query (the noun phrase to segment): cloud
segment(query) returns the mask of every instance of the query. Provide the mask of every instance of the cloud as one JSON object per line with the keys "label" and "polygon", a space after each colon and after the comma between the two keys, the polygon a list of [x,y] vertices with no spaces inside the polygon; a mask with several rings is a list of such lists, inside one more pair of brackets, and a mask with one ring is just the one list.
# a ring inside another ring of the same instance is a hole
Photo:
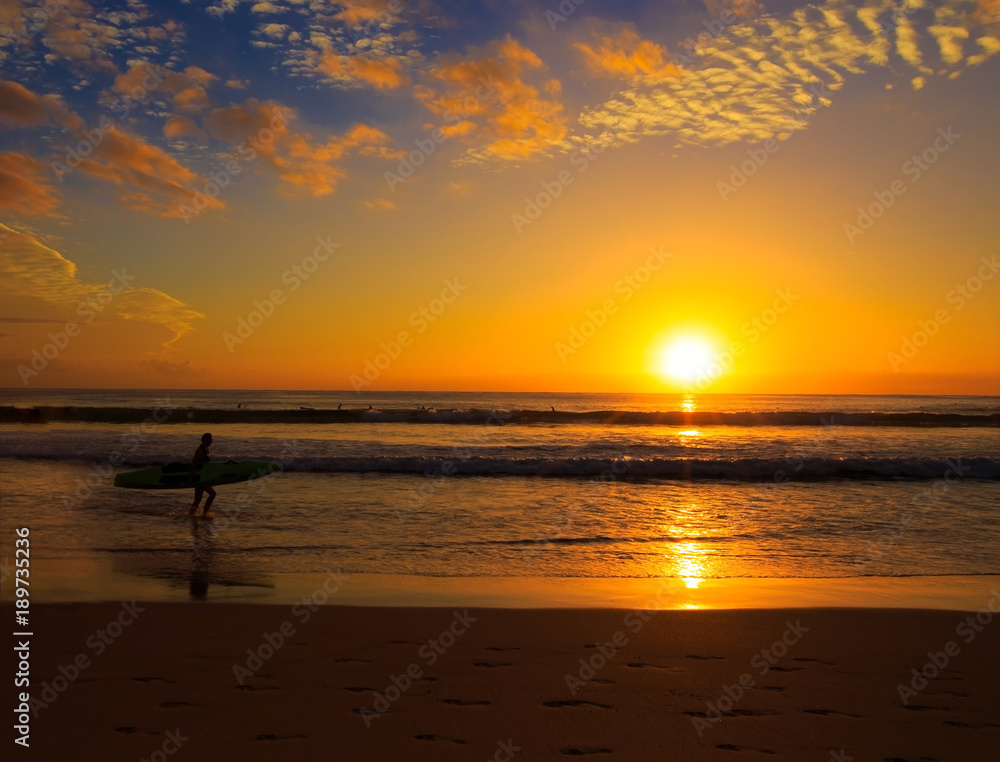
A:
{"label": "cloud", "polygon": [[216,80],[216,76],[197,66],[190,66],[180,72],[161,69],[144,62],[136,62],[128,71],[117,76],[112,86],[113,92],[140,100],[153,91],[170,97],[175,109],[187,112],[199,112],[207,108],[210,104],[207,88]]}
{"label": "cloud", "polygon": [[243,103],[213,110],[205,119],[205,127],[213,137],[253,151],[257,158],[275,170],[283,182],[292,187],[305,190],[316,198],[332,194],[346,173],[339,163],[353,154],[386,159],[398,158],[398,154],[389,148],[390,137],[379,130],[363,124],[355,124],[342,135],[316,141],[309,133],[292,130],[288,124],[297,117],[295,112],[274,102],[262,102],[251,98]]}
{"label": "cloud", "polygon": [[163,128],[163,134],[169,140],[174,140],[184,137],[191,137],[197,139],[204,139],[206,136],[204,131],[200,129],[194,121],[188,117],[178,116],[174,116],[167,119]]}
{"label": "cloud", "polygon": [[717,18],[727,11],[737,18],[746,19],[754,18],[764,12],[763,4],[757,0],[704,0],[705,6],[710,15]]}
{"label": "cloud", "polygon": [[[91,176],[114,184],[123,188],[121,199],[130,208],[167,217],[181,217],[180,206],[191,204],[196,192],[194,188],[198,176],[162,149],[116,127],[110,126],[94,152],[94,158],[81,160],[79,170]],[[217,199],[207,198],[207,208],[218,209],[225,208],[225,204]]]}
{"label": "cloud", "polygon": [[441,118],[443,133],[449,137],[459,137],[473,145],[467,155],[468,160],[482,162],[525,159],[548,151],[561,145],[567,133],[566,120],[561,99],[560,81],[539,76],[544,66],[536,54],[509,37],[491,42],[485,49],[469,48],[466,55],[446,54],[438,57],[426,73],[429,84],[414,88],[414,96],[434,114]]}
{"label": "cloud", "polygon": [[51,213],[60,203],[52,188],[45,183],[43,176],[48,169],[47,165],[25,155],[13,152],[0,153],[0,208],[29,216]]}
{"label": "cloud", "polygon": [[590,72],[596,76],[630,78],[641,76],[663,77],[678,76],[681,72],[671,59],[670,55],[665,47],[651,41],[642,39],[631,24],[624,24],[608,34],[593,34],[597,39],[591,43],[577,42],[573,47],[580,52]]}
{"label": "cloud", "polygon": [[71,128],[76,128],[82,125],[82,120],[67,108],[61,101],[54,97],[40,97],[16,82],[4,80],[0,80],[0,124],[18,127],[30,127],[50,120]]}
{"label": "cloud", "polygon": [[365,200],[364,205],[371,210],[391,210],[396,208],[396,205],[391,201],[382,197],[369,200]]}
{"label": "cloud", "polygon": [[350,84],[361,82],[372,85],[379,89],[394,89],[411,82],[402,71],[401,61],[392,58],[384,59],[359,56],[343,56],[333,53],[328,53],[322,57],[318,68],[331,80],[343,84]]}
{"label": "cloud", "polygon": [[[783,139],[804,128],[819,109],[828,105],[849,76],[894,64],[889,39],[895,38],[895,53],[919,74],[913,82],[934,74],[922,53],[921,42],[932,36],[936,38],[944,71],[961,64],[961,33],[955,30],[962,15],[950,7],[936,9],[937,28],[920,29],[917,19],[900,14],[891,0],[881,0],[878,6],[855,7],[831,0],[812,11],[800,9],[782,17],[765,15],[752,21],[735,23],[684,53],[675,51],[674,58],[683,68],[680,77],[646,76],[631,82],[602,104],[585,109],[579,119],[588,134],[572,138],[574,145],[607,144],[611,141],[633,142],[647,136],[671,136],[677,145],[724,145],[739,141],[758,142],[774,137]],[[894,12],[895,33],[887,35],[881,24]],[[976,42],[985,55],[992,55],[982,36]],[[971,66],[986,59],[969,60]]]}
{"label": "cloud", "polygon": [[[32,236],[20,233],[0,223],[0,235],[6,235],[0,248],[0,288],[12,295],[39,299],[52,306],[75,310],[77,305],[88,302],[105,305],[101,313],[102,318],[110,316],[126,320],[162,325],[170,334],[164,345],[168,345],[193,330],[193,321],[204,316],[178,300],[158,290],[133,286],[130,281],[138,275],[124,269],[118,272],[120,280],[112,272],[104,283],[86,283],[78,277],[76,265],[54,250],[45,246]],[[106,298],[110,281],[114,281],[113,288],[119,290],[108,302]],[[105,296],[98,300],[100,293]]]}

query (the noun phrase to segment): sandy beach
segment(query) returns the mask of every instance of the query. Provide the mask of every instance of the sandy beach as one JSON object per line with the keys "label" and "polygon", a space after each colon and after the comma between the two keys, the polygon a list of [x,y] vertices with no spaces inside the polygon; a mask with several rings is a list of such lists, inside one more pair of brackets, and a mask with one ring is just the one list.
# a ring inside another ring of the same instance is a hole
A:
{"label": "sandy beach", "polygon": [[1000,746],[1000,633],[991,613],[874,609],[713,610],[707,611],[453,609],[128,602],[37,605],[32,611],[31,681],[35,712],[30,731],[30,759],[151,759],[344,759],[543,760],[579,756],[626,759],[965,760],[990,758]]}

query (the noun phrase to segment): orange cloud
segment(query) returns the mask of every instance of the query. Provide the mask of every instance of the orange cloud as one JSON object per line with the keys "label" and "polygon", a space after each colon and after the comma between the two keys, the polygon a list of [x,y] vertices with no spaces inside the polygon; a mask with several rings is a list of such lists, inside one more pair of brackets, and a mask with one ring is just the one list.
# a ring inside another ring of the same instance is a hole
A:
{"label": "orange cloud", "polygon": [[411,81],[402,72],[399,60],[391,58],[380,59],[357,56],[342,56],[328,52],[321,60],[319,69],[333,80],[348,82],[352,80],[358,80],[374,86],[379,89],[395,89]]}
{"label": "orange cloud", "polygon": [[361,124],[353,126],[341,136],[332,137],[324,142],[314,140],[308,133],[292,131],[287,125],[295,116],[295,112],[272,102],[261,103],[255,99],[249,99],[243,103],[213,110],[205,119],[205,126],[213,137],[224,140],[238,147],[238,152],[244,159],[259,159],[276,171],[281,180],[290,186],[306,190],[316,198],[332,194],[346,173],[337,163],[353,154],[390,158],[397,156],[388,149],[389,136],[377,129]]}
{"label": "orange cloud", "polygon": [[389,2],[389,0],[340,0],[337,4],[344,8],[332,17],[336,20],[340,21],[349,26],[360,26],[375,20],[388,20],[394,16],[393,7],[401,8],[403,4],[396,2]]}
{"label": "orange cloud", "polygon": [[55,98],[38,96],[19,84],[12,81],[0,80],[0,123],[21,127],[32,126],[51,119],[67,127],[76,128],[82,125],[82,120]]}
{"label": "orange cloud", "polygon": [[45,164],[22,154],[11,152],[0,154],[0,208],[7,209],[20,214],[31,216],[49,213],[58,206],[59,200],[51,188],[44,182],[43,175],[47,168]]}
{"label": "orange cloud", "polygon": [[92,6],[83,0],[61,0],[57,3],[46,3],[40,15],[31,15],[27,17],[33,25],[42,22],[44,26],[41,37],[43,44],[50,50],[52,55],[90,68],[112,72],[118,71],[107,52],[119,46],[127,31],[102,19]]}
{"label": "orange cloud", "polygon": [[[75,310],[83,302],[96,303],[96,297],[106,291],[108,283],[89,283],[80,279],[76,264],[42,243],[36,238],[0,224],[0,237],[4,237],[4,244],[0,249],[0,291],[39,300],[54,308]],[[128,283],[136,277],[128,273],[128,268],[122,268],[119,279],[120,289],[102,312],[102,319],[118,322],[137,321],[161,325],[170,335],[163,346],[168,346],[194,329],[193,321],[204,316],[167,294],[149,287],[137,287]]]}
{"label": "orange cloud", "polygon": [[738,18],[745,19],[754,18],[764,12],[763,4],[757,0],[704,0],[706,10],[714,17],[719,18],[723,12],[728,11]]}
{"label": "orange cloud", "polygon": [[[79,164],[79,169],[89,175],[123,187],[122,201],[131,208],[168,217],[181,217],[180,206],[191,202],[196,193],[197,174],[185,167],[159,147],[150,144],[138,137],[111,126],[107,130],[100,144],[96,147],[93,159],[83,159]],[[207,208],[222,209],[226,205],[217,199],[207,199]]]}
{"label": "orange cloud", "polygon": [[492,42],[485,50],[470,49],[464,57],[453,55],[440,56],[430,68],[429,75],[435,86],[421,86],[414,89],[414,96],[443,121],[442,132],[449,137],[460,136],[481,145],[471,153],[478,159],[521,159],[534,155],[560,143],[567,133],[560,96],[562,87],[557,79],[543,79],[534,84],[524,81],[530,74],[545,67],[537,55],[509,37]]}
{"label": "orange cloud", "polygon": [[218,77],[197,66],[189,66],[182,72],[169,71],[150,66],[144,62],[132,66],[128,71],[117,76],[112,87],[113,91],[122,95],[131,95],[135,97],[136,92],[144,94],[153,90],[170,96],[174,107],[182,111],[193,112],[202,111],[210,105],[207,89]]}
{"label": "orange cloud", "polygon": [[184,137],[202,138],[205,134],[196,124],[193,120],[187,117],[177,116],[168,118],[162,130],[164,135],[168,140],[173,140]]}
{"label": "orange cloud", "polygon": [[573,47],[581,53],[585,64],[593,75],[630,78],[639,76],[676,77],[680,75],[680,70],[673,62],[666,48],[648,40],[643,40],[629,24],[621,27],[616,33],[598,36],[598,40],[592,44],[577,42]]}

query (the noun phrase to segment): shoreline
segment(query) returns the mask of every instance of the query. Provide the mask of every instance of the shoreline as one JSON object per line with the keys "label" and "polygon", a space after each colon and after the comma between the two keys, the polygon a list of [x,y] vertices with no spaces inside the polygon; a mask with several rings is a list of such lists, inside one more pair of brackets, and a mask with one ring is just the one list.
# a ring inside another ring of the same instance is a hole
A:
{"label": "shoreline", "polygon": [[[290,605],[306,597],[328,598],[321,603],[363,607],[430,607],[453,606],[511,609],[748,609],[854,608],[977,611],[1000,589],[1000,575],[929,577],[771,578],[696,579],[692,578],[442,577],[344,573],[338,570],[309,574],[271,574],[230,569],[224,574],[196,564],[134,563],[132,559],[119,557],[61,561],[34,559],[32,565],[32,603],[98,603],[133,599],[151,602],[189,601],[237,604]],[[4,585],[0,600],[7,605],[12,600],[12,586]]]}

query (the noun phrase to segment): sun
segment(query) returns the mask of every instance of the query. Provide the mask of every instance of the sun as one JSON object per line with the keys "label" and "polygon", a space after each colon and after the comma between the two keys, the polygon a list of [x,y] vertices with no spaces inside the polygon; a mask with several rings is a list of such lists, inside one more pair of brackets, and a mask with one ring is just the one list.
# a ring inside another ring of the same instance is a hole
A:
{"label": "sun", "polygon": [[706,340],[692,335],[675,339],[663,347],[659,356],[658,371],[664,376],[679,382],[691,383],[707,373],[713,361],[712,345]]}

